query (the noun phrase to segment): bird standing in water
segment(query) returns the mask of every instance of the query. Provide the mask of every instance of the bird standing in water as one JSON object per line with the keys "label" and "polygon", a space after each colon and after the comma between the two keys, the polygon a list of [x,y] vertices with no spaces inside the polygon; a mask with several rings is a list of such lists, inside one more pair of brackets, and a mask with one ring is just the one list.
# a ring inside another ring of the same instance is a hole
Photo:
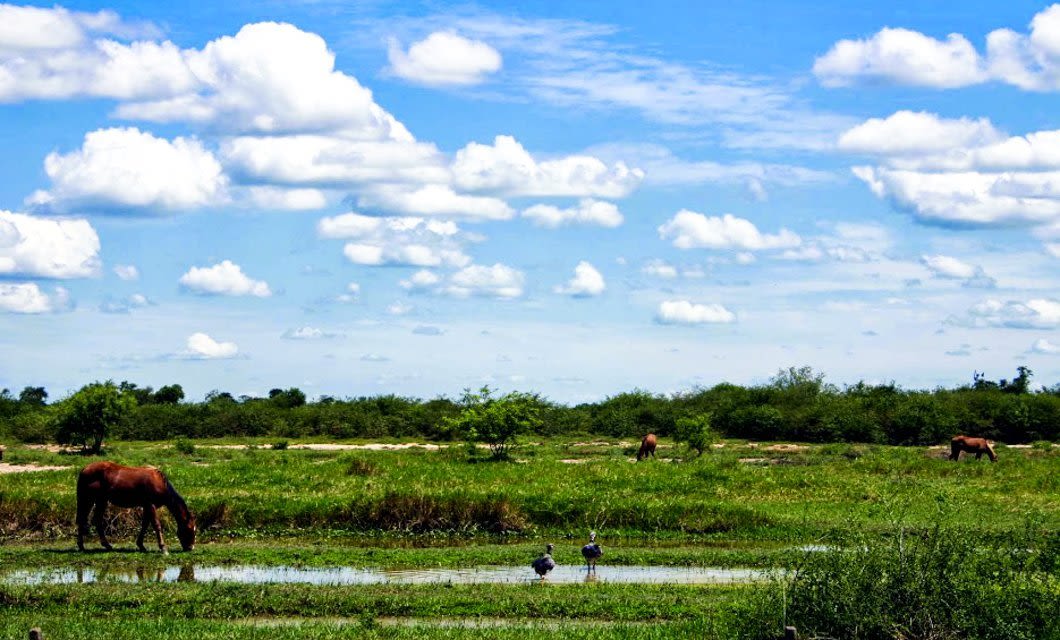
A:
{"label": "bird standing in water", "polygon": [[546,549],[546,553],[542,556],[534,560],[531,564],[532,567],[539,576],[544,580],[547,573],[548,573],[556,567],[556,564],[551,555],[554,548],[554,544],[548,543]]}
{"label": "bird standing in water", "polygon": [[597,560],[604,554],[600,546],[595,542],[596,536],[595,531],[590,532],[589,544],[582,547],[581,552],[587,563],[587,571],[595,571]]}

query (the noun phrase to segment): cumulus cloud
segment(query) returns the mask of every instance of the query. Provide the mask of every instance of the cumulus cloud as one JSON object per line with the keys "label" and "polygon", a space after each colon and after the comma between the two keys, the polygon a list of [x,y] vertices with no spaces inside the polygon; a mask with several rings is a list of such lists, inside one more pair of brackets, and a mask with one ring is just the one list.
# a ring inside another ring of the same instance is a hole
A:
{"label": "cumulus cloud", "polygon": [[895,28],[884,28],[870,38],[857,40],[841,40],[814,62],[813,72],[825,86],[846,86],[864,79],[938,88],[952,88],[982,82],[987,76],[973,45],[960,34],[950,34],[944,42],[907,29]]}
{"label": "cumulus cloud", "polygon": [[847,86],[866,81],[948,89],[995,81],[1034,91],[1053,91],[1060,87],[1060,6],[1055,3],[1035,15],[1030,22],[1029,34],[1003,28],[992,31],[987,35],[985,52],[981,54],[963,35],[954,33],[942,41],[908,29],[885,28],[867,39],[839,41],[825,54],[815,60],[814,73],[825,86]]}
{"label": "cumulus cloud", "polygon": [[613,228],[621,225],[624,219],[617,207],[612,203],[590,199],[582,199],[577,206],[563,209],[551,205],[537,204],[522,211],[521,216],[532,220],[535,225],[550,228],[573,224],[592,225]]}
{"label": "cumulus cloud", "polygon": [[680,210],[673,218],[657,228],[660,237],[666,240],[672,240],[673,246],[683,249],[703,248],[718,249],[763,250],[797,247],[801,242],[800,236],[786,229],[781,229],[777,234],[762,234],[752,222],[729,214],[719,217],[709,217],[703,214],[688,210]]}
{"label": "cumulus cloud", "polygon": [[249,296],[262,297],[272,296],[267,282],[252,279],[245,275],[240,266],[227,259],[210,267],[193,267],[178,280],[182,286],[193,292],[205,295]]}
{"label": "cumulus cloud", "polygon": [[400,302],[396,302],[391,304],[386,308],[386,312],[391,315],[405,315],[409,313],[413,310],[412,306]]}
{"label": "cumulus cloud", "polygon": [[134,265],[119,265],[114,266],[113,271],[121,280],[128,281],[133,281],[138,279],[140,275],[138,268]]}
{"label": "cumulus cloud", "polygon": [[61,279],[91,277],[99,274],[100,269],[100,243],[96,230],[84,219],[48,219],[0,210],[0,275],[29,276]]}
{"label": "cumulus cloud", "polygon": [[197,332],[187,337],[186,350],[183,354],[186,358],[197,359],[223,359],[235,357],[238,353],[238,346],[233,342],[218,342],[205,333]]}
{"label": "cumulus cloud", "polygon": [[653,259],[644,264],[641,269],[641,273],[651,276],[669,279],[678,277],[678,271],[676,267],[661,259]]}
{"label": "cumulus cloud", "polygon": [[1038,339],[1031,345],[1030,352],[1039,354],[1050,355],[1056,355],[1060,354],[1060,345],[1055,344],[1046,339]]}
{"label": "cumulus cloud", "polygon": [[605,282],[601,273],[587,261],[580,261],[575,268],[573,277],[566,284],[555,287],[554,292],[579,298],[586,297],[594,297],[603,293],[606,288]]}
{"label": "cumulus cloud", "polygon": [[988,144],[997,140],[1002,136],[985,117],[975,120],[967,118],[948,119],[926,112],[899,111],[886,118],[872,118],[844,132],[838,140],[838,148],[844,151],[875,154],[924,153],[946,152],[963,146]]}
{"label": "cumulus cloud", "polygon": [[1050,329],[1060,327],[1060,301],[1042,298],[1025,301],[1002,301],[994,299],[989,299],[972,306],[963,317],[951,317],[948,322],[956,325],[977,328]]}
{"label": "cumulus cloud", "polygon": [[362,140],[341,131],[327,135],[311,134],[281,136],[239,136],[226,139],[221,143],[219,153],[227,170],[241,182],[264,183],[325,188],[349,188],[381,182],[392,183],[445,183],[450,177],[445,159],[434,145],[409,139]]}
{"label": "cumulus cloud", "polygon": [[318,235],[325,238],[354,240],[344,246],[344,254],[348,260],[356,264],[375,266],[386,265],[406,265],[428,267],[446,266],[451,267],[464,267],[472,261],[462,250],[462,243],[469,239],[454,222],[412,217],[373,217],[351,212],[346,214],[321,219],[317,226]]}
{"label": "cumulus cloud", "polygon": [[441,278],[436,274],[428,270],[420,270],[413,274],[410,278],[399,281],[399,286],[410,291],[417,291],[430,290],[441,282]]}
{"label": "cumulus cloud", "polygon": [[306,325],[301,327],[289,329],[282,334],[281,338],[289,340],[315,340],[335,338],[339,334],[324,331],[318,328]]}
{"label": "cumulus cloud", "polygon": [[51,295],[45,293],[35,283],[8,283],[0,282],[0,311],[24,314],[38,314],[68,310],[72,304],[67,290],[62,287],[56,287]]}
{"label": "cumulus cloud", "polygon": [[671,300],[660,303],[656,316],[656,321],[662,324],[703,324],[732,323],[736,321],[735,314],[719,304],[703,304],[693,303],[687,300]]}
{"label": "cumulus cloud", "polygon": [[66,154],[52,153],[45,158],[45,171],[53,184],[50,189],[36,192],[27,200],[31,205],[58,211],[77,209],[103,210],[124,209],[153,214],[160,212],[196,208],[226,201],[227,180],[218,161],[197,139],[179,137],[170,142],[134,128],[111,128],[87,133],[81,149]]}
{"label": "cumulus cloud", "polygon": [[489,74],[497,72],[502,67],[502,58],[496,49],[481,41],[468,39],[452,32],[439,31],[430,34],[424,39],[414,43],[405,51],[396,39],[391,39],[388,44],[389,71],[397,76],[415,83],[431,86],[458,85],[472,85],[482,83]]}
{"label": "cumulus cloud", "polygon": [[549,160],[538,161],[512,136],[499,135],[491,145],[472,142],[457,152],[451,166],[455,186],[466,191],[485,191],[514,196],[559,196],[621,198],[632,192],[645,176],[642,170],[628,167],[624,162],[617,162],[609,166],[596,157],[584,155],[572,155]]}
{"label": "cumulus cloud", "polygon": [[133,294],[125,298],[119,299],[108,298],[100,304],[99,308],[103,313],[124,314],[130,313],[134,309],[145,307],[153,304],[147,297],[142,294]]}
{"label": "cumulus cloud", "polygon": [[963,280],[972,278],[982,271],[979,267],[950,256],[941,255],[921,256],[921,261],[936,277]]}
{"label": "cumulus cloud", "polygon": [[524,279],[522,272],[500,263],[491,266],[477,265],[470,265],[451,275],[441,292],[454,297],[464,298],[473,296],[509,299],[520,297],[523,293]]}
{"label": "cumulus cloud", "polygon": [[358,206],[370,209],[376,209],[392,213],[431,216],[441,216],[471,221],[492,220],[506,220],[512,218],[515,212],[506,202],[497,198],[462,194],[443,184],[429,184],[416,187],[409,187],[393,185],[382,185],[363,191],[358,198]]}

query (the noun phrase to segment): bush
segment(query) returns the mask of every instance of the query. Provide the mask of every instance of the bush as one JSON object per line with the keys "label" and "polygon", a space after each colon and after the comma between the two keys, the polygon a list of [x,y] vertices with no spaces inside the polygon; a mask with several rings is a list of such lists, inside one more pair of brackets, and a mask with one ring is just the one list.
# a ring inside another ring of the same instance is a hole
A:
{"label": "bush", "polygon": [[276,442],[272,445],[272,449],[277,450],[286,450],[288,447],[288,442],[285,440],[281,440]]}
{"label": "bush", "polygon": [[104,383],[97,382],[87,385],[70,397],[62,401],[57,421],[56,440],[62,444],[72,443],[77,444],[94,454],[100,454],[103,441],[109,432],[128,418],[136,406],[135,397],[129,393],[123,393],[112,381]]}
{"label": "bush", "polygon": [[540,400],[536,395],[513,392],[499,398],[492,398],[490,387],[484,387],[476,393],[469,390],[465,392],[463,403],[463,411],[459,417],[451,421],[452,427],[457,431],[465,434],[469,443],[482,443],[487,444],[494,459],[505,460],[510,458],[510,451],[515,445],[519,435],[535,430],[539,425]]}
{"label": "bush", "polygon": [[701,456],[704,451],[709,451],[711,445],[716,439],[711,427],[710,415],[700,415],[695,417],[687,417],[679,418],[676,422],[673,435],[674,441],[678,443],[684,442],[692,450],[697,451],[697,456]]}
{"label": "bush", "polygon": [[184,455],[191,455],[195,453],[195,446],[191,441],[183,437],[175,439],[173,447],[176,451]]}
{"label": "bush", "polygon": [[1004,539],[975,537],[954,528],[938,525],[930,529],[887,537],[847,534],[833,537],[834,550],[808,553],[798,568],[786,579],[788,622],[809,636],[873,640],[901,638],[976,638],[986,640],[1060,638],[1060,582],[1042,563],[1047,554],[1035,554],[1031,547],[1041,541],[1028,533],[1011,531]]}

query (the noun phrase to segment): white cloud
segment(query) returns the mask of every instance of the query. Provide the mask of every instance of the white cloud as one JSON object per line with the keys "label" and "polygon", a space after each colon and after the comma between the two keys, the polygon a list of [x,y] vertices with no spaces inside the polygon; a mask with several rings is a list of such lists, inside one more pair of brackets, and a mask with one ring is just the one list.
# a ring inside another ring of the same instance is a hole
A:
{"label": "white cloud", "polygon": [[113,269],[114,273],[122,280],[127,281],[133,281],[138,279],[140,275],[138,268],[134,265],[119,265],[114,265]]}
{"label": "white cloud", "polygon": [[1038,298],[1025,301],[1010,301],[1004,302],[994,299],[989,299],[970,308],[964,317],[955,317],[948,319],[951,324],[981,328],[1050,329],[1060,327],[1060,302],[1052,299]]}
{"label": "white cloud", "polygon": [[307,188],[287,188],[271,186],[254,186],[243,189],[250,204],[258,208],[296,211],[321,209],[328,205],[328,196],[320,190]]}
{"label": "white cloud", "polygon": [[227,259],[211,267],[193,267],[179,279],[179,283],[189,290],[200,294],[213,295],[244,296],[266,297],[271,296],[270,288],[266,282],[251,279],[243,273],[241,267]]}
{"label": "white cloud", "polygon": [[936,277],[955,279],[966,279],[974,277],[978,271],[976,266],[962,261],[954,257],[942,255],[935,255],[931,256],[925,255],[921,257],[921,261]]}
{"label": "white cloud", "polygon": [[491,266],[471,265],[451,275],[442,292],[455,297],[465,298],[471,296],[489,297],[505,299],[517,298],[523,294],[524,278],[522,272],[502,264],[498,263]]}
{"label": "white cloud", "polygon": [[554,292],[575,297],[593,297],[602,294],[607,287],[602,274],[587,261],[580,261],[575,268],[574,275],[566,284],[555,287]]}
{"label": "white cloud", "polygon": [[1030,352],[1047,355],[1056,355],[1060,354],[1060,345],[1055,344],[1046,339],[1037,339],[1030,348]]}
{"label": "white cloud", "polygon": [[203,332],[197,332],[187,337],[187,351],[182,355],[194,359],[223,359],[235,357],[238,353],[238,346],[233,342],[218,342]]}
{"label": "white cloud", "polygon": [[314,340],[335,338],[338,334],[327,332],[318,328],[307,325],[285,331],[281,336],[283,339],[294,340]]}
{"label": "white cloud", "polygon": [[388,45],[389,70],[397,76],[416,83],[431,86],[456,85],[472,85],[482,83],[489,74],[497,72],[502,66],[502,56],[486,43],[465,38],[453,32],[434,32],[422,40],[412,44],[407,51],[403,51],[397,40],[391,39]]}
{"label": "white cloud", "polygon": [[670,300],[660,303],[656,316],[656,321],[663,324],[698,324],[731,323],[736,321],[736,315],[720,304],[698,304],[685,300]]}
{"label": "white cloud", "polygon": [[124,103],[117,110],[118,117],[161,122],[189,122],[207,125],[229,132],[252,132],[272,135],[340,131],[348,137],[366,140],[412,140],[407,130],[373,101],[371,91],[360,85],[356,79],[334,69],[335,57],[321,37],[284,23],[264,22],[244,25],[236,35],[215,39],[200,50],[188,50],[181,53],[197,82],[191,89],[160,100]]}
{"label": "white cloud", "polygon": [[864,80],[945,89],[968,86],[991,81],[1006,83],[1026,90],[1045,91],[1060,89],[1060,5],[1053,4],[1040,12],[1031,19],[1029,35],[1004,28],[992,31],[986,37],[985,54],[980,54],[965,37],[959,34],[951,34],[943,41],[906,29],[885,28],[870,38],[862,40],[841,40],[814,62],[814,73],[825,86],[849,86]]}
{"label": "white cloud", "polygon": [[471,221],[492,220],[507,220],[514,216],[514,211],[505,201],[491,197],[475,196],[456,193],[450,186],[441,184],[429,184],[417,187],[407,187],[391,185],[382,185],[362,192],[358,199],[358,206],[395,213],[432,216],[443,216]]}
{"label": "white cloud", "polygon": [[436,274],[428,270],[420,270],[413,274],[409,279],[399,281],[399,286],[410,291],[415,291],[428,290],[441,283],[441,278]]}
{"label": "white cloud", "polygon": [[134,309],[146,307],[153,304],[147,297],[141,294],[133,294],[125,298],[116,300],[109,297],[100,304],[99,308],[103,313],[126,314]]}
{"label": "white cloud", "polygon": [[521,216],[532,220],[535,225],[550,228],[556,228],[563,225],[578,224],[599,226],[613,228],[622,225],[623,217],[616,206],[612,203],[585,198],[581,200],[577,206],[563,209],[551,205],[537,204],[522,211]]}
{"label": "white cloud", "polygon": [[939,224],[964,224],[997,225],[1018,223],[1025,224],[1043,224],[1055,220],[1060,214],[1060,193],[1053,193],[1053,184],[1060,184],[1060,172],[1015,175],[1006,173],[956,172],[927,172],[900,170],[878,167],[861,166],[852,168],[853,173],[868,185],[876,196],[890,198],[897,206],[911,210],[921,221]]}
{"label": "white cloud", "polygon": [[837,141],[839,149],[851,152],[878,154],[938,153],[964,146],[988,144],[997,140],[1002,136],[985,117],[975,120],[967,118],[946,119],[927,112],[899,111],[886,118],[872,118],[844,132]]}
{"label": "white cloud", "polygon": [[538,161],[512,136],[498,135],[491,146],[472,142],[457,152],[451,166],[454,184],[459,188],[468,191],[486,191],[515,196],[559,196],[620,198],[629,195],[643,179],[645,172],[636,168],[630,168],[623,162],[617,162],[609,166],[596,157],[584,155],[572,155],[549,160]]}
{"label": "white cloud", "polygon": [[1045,246],[1046,251],[1053,257],[1060,258],[1060,243],[1046,243]]}
{"label": "white cloud", "polygon": [[111,128],[86,133],[82,149],[65,154],[51,153],[45,158],[45,170],[52,182],[50,190],[37,192],[28,199],[31,204],[58,211],[78,209],[123,209],[154,213],[164,210],[190,209],[220,203],[226,200],[227,179],[215,157],[196,139],[179,137],[170,142],[134,128]]}
{"label": "white cloud", "polygon": [[661,259],[653,259],[644,264],[640,271],[646,275],[669,279],[676,278],[678,274],[677,268]]}
{"label": "white cloud", "polygon": [[433,144],[410,140],[361,140],[344,132],[338,132],[327,135],[239,136],[223,140],[219,152],[226,168],[238,181],[250,183],[264,183],[325,188],[352,188],[362,185],[382,182],[411,183],[445,183],[450,177],[445,159]]}
{"label": "white cloud", "polygon": [[8,283],[0,282],[0,311],[25,314],[36,314],[63,311],[71,307],[71,302],[67,290],[61,287],[56,287],[52,295],[45,294],[35,283]]}
{"label": "white cloud", "polygon": [[325,238],[356,240],[345,245],[344,254],[348,260],[356,264],[379,266],[384,265],[440,266],[461,267],[470,263],[471,259],[462,251],[462,242],[469,239],[454,222],[413,217],[372,217],[350,212],[346,214],[321,219],[317,224],[318,235]]}
{"label": "white cloud", "polygon": [[80,278],[98,275],[100,268],[100,242],[95,229],[84,219],[48,219],[0,210],[0,275],[33,276],[51,278]]}
{"label": "white cloud", "polygon": [[776,234],[762,234],[752,222],[729,214],[719,217],[709,217],[693,211],[681,210],[670,220],[658,227],[659,237],[672,241],[675,247],[683,249],[701,248],[754,250],[781,249],[795,247],[801,243],[799,236],[786,229],[782,229]]}
{"label": "white cloud", "polygon": [[405,315],[409,313],[413,310],[412,306],[400,302],[396,302],[391,304],[386,308],[386,312],[391,315]]}
{"label": "white cloud", "polygon": [[971,43],[959,34],[950,34],[944,42],[907,29],[884,28],[872,37],[864,40],[840,40],[827,53],[816,60],[813,67],[814,73],[825,86],[847,86],[861,79],[880,80],[901,84],[942,88],[953,88],[980,82],[987,78],[978,55]]}

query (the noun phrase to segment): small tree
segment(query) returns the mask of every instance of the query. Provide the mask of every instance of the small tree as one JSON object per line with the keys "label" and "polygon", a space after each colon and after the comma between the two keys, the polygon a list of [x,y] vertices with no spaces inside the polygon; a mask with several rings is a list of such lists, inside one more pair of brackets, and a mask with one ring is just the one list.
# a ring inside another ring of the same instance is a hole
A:
{"label": "small tree", "polygon": [[680,418],[676,421],[673,438],[678,443],[684,442],[689,448],[697,452],[697,456],[701,456],[704,451],[708,449],[715,439],[715,435],[711,428],[710,417],[709,413],[696,416]]}
{"label": "small tree", "polygon": [[19,398],[19,402],[27,406],[40,407],[45,406],[48,394],[44,387],[38,387],[26,386],[20,393]]}
{"label": "small tree", "polygon": [[515,392],[494,399],[492,391],[488,386],[483,386],[477,393],[466,389],[461,403],[462,411],[459,417],[450,420],[450,426],[454,431],[464,434],[471,444],[484,443],[488,445],[493,458],[499,460],[509,459],[511,449],[515,446],[518,435],[531,431],[539,427],[540,400],[537,395]]}
{"label": "small tree", "polygon": [[128,418],[137,405],[133,393],[123,393],[111,380],[104,383],[97,382],[87,385],[70,397],[62,401],[57,420],[56,440],[62,444],[80,444],[82,448],[98,455],[101,451],[103,440],[114,427]]}

